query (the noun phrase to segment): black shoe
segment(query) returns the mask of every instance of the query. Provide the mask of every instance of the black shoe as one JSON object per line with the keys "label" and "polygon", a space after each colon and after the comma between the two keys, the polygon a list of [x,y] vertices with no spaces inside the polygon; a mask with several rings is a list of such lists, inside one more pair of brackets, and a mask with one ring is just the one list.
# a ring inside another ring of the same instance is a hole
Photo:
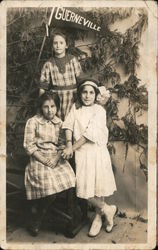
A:
{"label": "black shoe", "polygon": [[31,236],[36,237],[38,235],[41,228],[41,223],[42,225],[41,220],[35,220],[33,221],[32,221],[28,227],[28,230],[31,235]]}

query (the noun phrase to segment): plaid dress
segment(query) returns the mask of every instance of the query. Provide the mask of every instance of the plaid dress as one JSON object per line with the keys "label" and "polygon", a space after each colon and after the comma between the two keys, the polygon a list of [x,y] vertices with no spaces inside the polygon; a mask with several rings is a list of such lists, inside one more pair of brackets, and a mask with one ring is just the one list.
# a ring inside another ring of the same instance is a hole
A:
{"label": "plaid dress", "polygon": [[35,159],[32,155],[37,150],[47,159],[51,159],[57,155],[57,148],[60,130],[62,123],[60,119],[55,116],[51,121],[47,121],[44,117],[39,115],[35,115],[35,116],[29,119],[26,124],[24,136],[24,147],[26,151],[30,157],[30,161],[27,166],[25,172],[25,183],[27,199],[29,200],[36,199],[57,193],[75,186],[75,175],[70,165],[66,160],[60,159],[57,165],[54,169],[44,165]]}
{"label": "plaid dress", "polygon": [[65,57],[65,72],[63,73],[60,72],[56,62],[56,59],[52,57],[51,59],[44,64],[42,69],[41,71],[40,84],[40,88],[47,90],[50,90],[57,93],[60,99],[60,107],[59,111],[57,115],[58,115],[63,121],[69,112],[74,102],[75,102],[77,90],[77,78],[80,74],[82,70],[81,71],[81,66],[77,58],[71,55],[67,54]]}

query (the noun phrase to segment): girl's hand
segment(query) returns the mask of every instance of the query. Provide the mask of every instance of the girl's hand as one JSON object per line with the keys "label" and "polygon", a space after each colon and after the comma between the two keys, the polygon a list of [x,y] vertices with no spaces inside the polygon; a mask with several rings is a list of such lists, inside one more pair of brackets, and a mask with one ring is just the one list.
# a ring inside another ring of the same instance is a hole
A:
{"label": "girl's hand", "polygon": [[51,168],[55,168],[58,162],[59,158],[60,157],[56,156],[55,159],[51,160],[47,159],[49,160],[46,160],[45,165]]}
{"label": "girl's hand", "polygon": [[37,159],[35,160],[37,160],[43,164],[49,167],[54,168],[55,168],[57,164],[59,159],[60,159],[61,153],[62,152],[58,152],[58,153],[52,160],[48,159],[47,159],[37,151],[32,155]]}
{"label": "girl's hand", "polygon": [[68,159],[72,158],[73,154],[72,146],[68,146],[70,147],[66,147],[62,152],[61,155],[64,159]]}

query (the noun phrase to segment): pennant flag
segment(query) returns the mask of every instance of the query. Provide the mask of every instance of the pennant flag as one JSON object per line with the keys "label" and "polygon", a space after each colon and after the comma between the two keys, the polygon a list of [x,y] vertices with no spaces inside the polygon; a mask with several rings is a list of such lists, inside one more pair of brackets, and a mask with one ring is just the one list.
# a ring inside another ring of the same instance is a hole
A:
{"label": "pennant flag", "polygon": [[85,30],[92,30],[98,32],[102,31],[101,30],[101,27],[99,26],[91,20],[90,21],[88,17],[87,19],[85,12],[84,14],[82,13],[76,8],[55,7],[53,10],[53,14],[52,23],[53,26],[56,25],[60,27],[70,27]]}

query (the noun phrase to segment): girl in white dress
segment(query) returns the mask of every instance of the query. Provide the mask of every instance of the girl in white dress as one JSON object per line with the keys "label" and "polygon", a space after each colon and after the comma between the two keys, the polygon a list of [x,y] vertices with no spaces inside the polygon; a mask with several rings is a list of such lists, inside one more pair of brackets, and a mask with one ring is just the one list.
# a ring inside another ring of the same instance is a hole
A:
{"label": "girl in white dress", "polygon": [[[87,199],[90,202],[96,207],[96,214],[89,232],[89,236],[95,236],[99,233],[102,226],[102,215],[104,215],[106,220],[106,231],[111,232],[113,225],[113,218],[117,211],[117,207],[114,205],[109,205],[104,201],[104,197],[112,195],[116,189],[115,179],[113,174],[110,156],[107,148],[108,136],[108,130],[106,126],[106,110],[100,105],[95,103],[99,90],[96,82],[92,79],[85,79],[81,84],[78,90],[79,106],[76,104],[73,105],[62,127],[66,132],[67,147],[63,150],[62,154],[63,158],[68,159],[72,157],[73,152],[75,152],[76,174],[76,191],[79,198]],[[74,140],[74,144],[72,146],[72,140]]]}

